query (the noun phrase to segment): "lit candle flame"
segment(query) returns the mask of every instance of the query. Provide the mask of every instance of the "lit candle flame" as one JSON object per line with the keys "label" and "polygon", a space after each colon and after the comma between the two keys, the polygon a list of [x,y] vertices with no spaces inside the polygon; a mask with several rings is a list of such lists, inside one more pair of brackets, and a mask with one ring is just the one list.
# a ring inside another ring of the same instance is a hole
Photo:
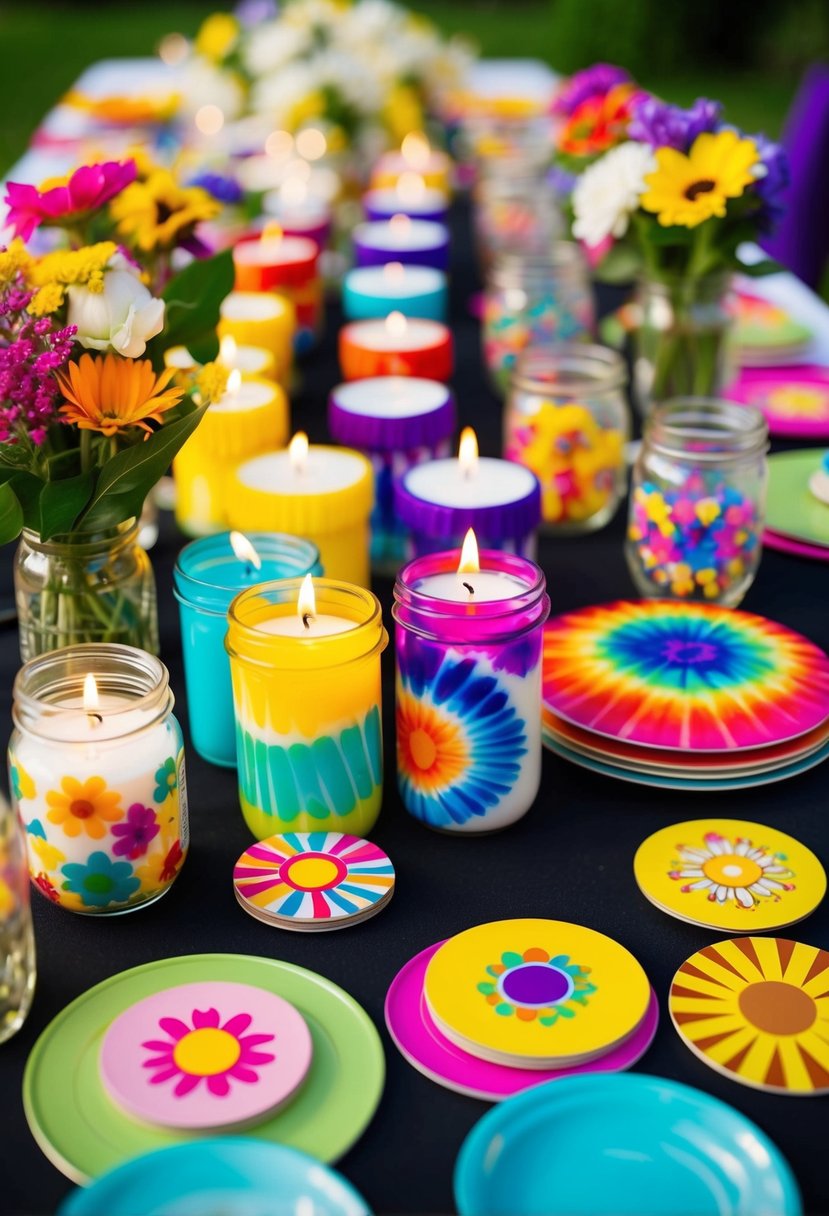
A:
{"label": "lit candle flame", "polygon": [[223,337],[220,342],[219,353],[219,359],[223,364],[232,368],[236,360],[238,351],[237,343],[234,337],[228,334]]}
{"label": "lit candle flame", "polygon": [[314,618],[316,612],[315,593],[311,574],[309,573],[304,578],[300,588],[297,604],[297,611],[306,629],[308,629],[310,620]]}
{"label": "lit candle flame", "polygon": [[99,710],[99,695],[96,681],[94,676],[90,671],[85,678],[83,688],[83,708],[88,717],[90,727],[100,724],[102,720]]}
{"label": "lit candle flame", "polygon": [[411,227],[412,221],[410,217],[401,213],[399,213],[392,216],[389,220],[389,229],[394,236],[404,240],[408,235]]}
{"label": "lit candle flame", "polygon": [[398,197],[403,205],[415,205],[423,201],[426,190],[426,184],[421,174],[413,171],[406,171],[400,175],[397,182],[396,191]]}
{"label": "lit candle flame", "polygon": [[383,270],[383,278],[390,284],[401,284],[405,278],[405,270],[403,264],[397,261],[385,263]]}
{"label": "lit candle flame", "polygon": [[394,338],[401,338],[405,335],[407,328],[407,321],[405,315],[396,310],[389,313],[385,320],[385,327],[389,335]]}
{"label": "lit candle flame", "polygon": [[461,471],[464,477],[472,477],[477,474],[479,453],[477,437],[474,430],[470,427],[465,427],[461,433],[459,445],[459,460]]}
{"label": "lit candle flame", "polygon": [[234,396],[238,393],[242,383],[242,372],[237,368],[231,371],[228,376],[226,388],[226,393]]}
{"label": "lit candle flame", "polygon": [[257,571],[261,569],[262,562],[259,554],[249,538],[239,531],[231,531],[229,537],[231,547],[237,559],[250,563]]}
{"label": "lit candle flame", "polygon": [[300,431],[293,436],[288,449],[290,462],[294,470],[299,473],[303,473],[307,462],[309,447],[309,443],[307,434]]}
{"label": "lit candle flame", "polygon": [[283,236],[283,230],[280,224],[276,221],[270,221],[263,227],[259,241],[277,240],[281,240]]}
{"label": "lit candle flame", "polygon": [[423,171],[428,165],[431,153],[431,148],[428,140],[422,132],[412,131],[404,137],[401,146],[401,151],[403,158],[411,169],[417,171]]}
{"label": "lit candle flame", "polygon": [[[480,572],[479,552],[476,537],[473,529],[469,528],[465,536],[457,570],[458,574],[475,574]],[[471,595],[472,588],[468,587]]]}

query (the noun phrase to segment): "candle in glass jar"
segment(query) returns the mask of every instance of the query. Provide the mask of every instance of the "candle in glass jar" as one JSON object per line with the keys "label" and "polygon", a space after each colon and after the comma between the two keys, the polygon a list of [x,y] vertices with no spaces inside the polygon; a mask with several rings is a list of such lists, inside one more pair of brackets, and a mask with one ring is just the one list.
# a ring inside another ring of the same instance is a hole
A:
{"label": "candle in glass jar", "polygon": [[526,813],[538,793],[541,768],[541,633],[550,608],[543,573],[533,562],[510,554],[489,551],[479,556],[473,531],[468,532],[460,555],[453,550],[415,559],[400,572],[395,587],[397,687],[396,712],[398,785],[408,813],[437,830],[462,833],[488,832],[508,826]]}
{"label": "candle in glass jar", "polygon": [[531,470],[509,461],[479,457],[476,435],[470,427],[461,434],[458,457],[433,461],[410,468],[394,485],[395,514],[411,532],[414,553],[420,555],[459,547],[467,530],[473,528],[483,546],[531,557],[535,553],[536,533],[541,517],[541,487]]}
{"label": "candle in glass jar", "polygon": [[289,178],[280,188],[268,191],[262,199],[264,216],[277,222],[286,236],[297,236],[312,240],[320,251],[327,247],[330,235],[332,219],[330,207],[325,199],[312,195],[307,182],[297,178]]}
{"label": "candle in glass jar", "polygon": [[427,187],[420,174],[409,173],[401,176],[394,188],[372,189],[363,196],[363,207],[366,220],[371,222],[388,220],[399,213],[413,218],[443,224],[447,221],[449,202],[448,196],[440,190]]}
{"label": "candle in glass jar", "polygon": [[348,320],[383,318],[396,309],[406,317],[421,318],[443,321],[447,318],[448,290],[446,274],[431,267],[406,266],[399,262],[388,262],[382,266],[354,268],[346,274],[343,285],[343,311]]}
{"label": "candle in glass jar", "polygon": [[329,576],[364,586],[369,585],[369,517],[373,502],[373,478],[370,464],[358,451],[323,445],[308,446],[307,436],[300,431],[286,449],[264,453],[240,464],[231,475],[228,496],[228,514],[230,526],[241,531],[259,529],[286,533],[311,540],[319,549],[323,566]]}
{"label": "candle in glass jar", "polygon": [[387,221],[368,222],[357,225],[353,232],[354,257],[356,266],[370,266],[381,265],[389,261],[398,261],[404,264],[427,266],[443,271],[448,270],[449,258],[449,232],[445,225],[411,218],[399,213]]}
{"label": "candle in glass jar", "polygon": [[258,346],[271,351],[274,357],[276,378],[283,386],[288,387],[291,373],[296,315],[293,303],[284,296],[274,293],[233,291],[220,305],[220,320],[217,330],[219,338],[232,337],[239,346]]}
{"label": "candle in glass jar", "polygon": [[339,337],[339,354],[341,370],[345,379],[352,380],[381,376],[413,376],[442,381],[448,380],[453,370],[453,343],[450,330],[440,322],[418,318],[407,318],[397,309],[384,318],[350,322],[341,329]]}
{"label": "candle in glass jar", "polygon": [[42,655],[24,665],[14,683],[14,728],[8,751],[13,798],[27,832],[30,871],[35,886],[54,903],[83,914],[122,912],[155,900],[170,887],[187,852],[189,842],[183,740],[175,717],[167,670],[156,658],[131,646],[80,645]]}
{"label": "candle in glass jar", "polygon": [[334,831],[365,836],[376,822],[382,799],[383,763],[382,756],[380,656],[387,643],[379,602],[368,590],[327,579],[307,579],[257,585],[236,598],[229,609],[227,643],[231,666],[236,724],[240,804],[248,827],[259,840],[284,831]]}
{"label": "candle in glass jar", "polygon": [[424,135],[420,132],[413,131],[403,139],[400,150],[387,152],[379,159],[372,175],[372,186],[376,188],[395,188],[401,177],[416,172],[428,187],[450,193],[452,161],[444,152],[432,148]]}

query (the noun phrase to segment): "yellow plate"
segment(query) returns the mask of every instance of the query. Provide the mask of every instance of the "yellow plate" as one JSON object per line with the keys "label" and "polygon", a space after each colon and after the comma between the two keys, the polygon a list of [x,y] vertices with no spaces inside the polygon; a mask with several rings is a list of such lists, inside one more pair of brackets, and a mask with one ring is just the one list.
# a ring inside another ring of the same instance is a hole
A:
{"label": "yellow plate", "polygon": [[763,931],[790,925],[808,917],[823,900],[826,890],[826,873],[813,852],[788,834],[756,823],[729,819],[701,819],[683,822],[657,831],[640,845],[634,859],[634,874],[639,888],[650,901],[669,914],[690,923],[733,932]]}
{"label": "yellow plate", "polygon": [[692,955],[676,972],[669,995],[669,1009],[675,1028],[686,1045],[709,1066],[744,1085],[781,1094],[810,1095],[829,1091],[829,951],[781,938],[742,937],[719,942]]}
{"label": "yellow plate", "polygon": [[650,993],[649,982],[640,964],[623,946],[593,929],[565,922],[539,919],[515,919],[480,925],[460,933],[442,946],[429,963],[423,988],[430,1012],[449,1040],[480,1058],[531,1068],[553,1067],[568,1062],[586,1061],[611,1049],[635,1031],[646,1014]]}

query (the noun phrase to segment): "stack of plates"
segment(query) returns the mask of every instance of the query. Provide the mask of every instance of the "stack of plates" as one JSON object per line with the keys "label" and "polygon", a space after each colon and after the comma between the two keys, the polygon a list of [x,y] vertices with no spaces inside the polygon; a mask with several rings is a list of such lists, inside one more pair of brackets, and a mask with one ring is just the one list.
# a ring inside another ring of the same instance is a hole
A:
{"label": "stack of plates", "polygon": [[766,418],[770,435],[819,440],[829,439],[829,367],[809,364],[744,370],[726,394],[730,399],[760,409]]}
{"label": "stack of plates", "polygon": [[825,464],[829,458],[829,451],[807,449],[776,454],[769,458],[769,476],[764,543],[768,547],[817,560],[829,561],[829,503],[823,500],[826,484]]}
{"label": "stack of plates", "polygon": [[425,950],[404,967],[392,984],[386,1000],[386,1021],[394,1042],[414,1067],[447,1088],[490,1100],[499,1100],[541,1082],[580,1072],[623,1070],[637,1061],[651,1043],[658,1021],[658,1005],[642,967],[623,946],[596,931],[571,923],[536,919],[519,919],[480,925]]}
{"label": "stack of plates", "polygon": [[737,359],[741,367],[767,367],[785,363],[803,354],[813,337],[812,331],[793,317],[783,308],[761,297],[747,293],[739,293],[736,302],[736,322],[732,337]]}
{"label": "stack of plates", "polygon": [[829,659],[816,645],[785,627],[755,615],[711,605],[660,601],[620,602],[583,609],[554,619],[544,628],[543,729],[545,744],[556,754],[588,769],[624,780],[666,788],[712,790],[740,788],[781,780],[811,768],[829,755]]}

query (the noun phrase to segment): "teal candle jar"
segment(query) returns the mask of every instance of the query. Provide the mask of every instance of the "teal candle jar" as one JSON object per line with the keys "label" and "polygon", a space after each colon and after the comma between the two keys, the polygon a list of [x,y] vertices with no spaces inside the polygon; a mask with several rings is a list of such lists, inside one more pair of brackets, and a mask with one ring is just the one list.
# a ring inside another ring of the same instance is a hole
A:
{"label": "teal candle jar", "polygon": [[252,533],[245,535],[225,532],[201,538],[185,546],[178,557],[174,573],[174,592],[179,605],[185,675],[192,745],[201,757],[222,767],[236,767],[236,733],[229,660],[224,644],[227,628],[227,611],[232,600],[244,590],[264,582],[323,574],[317,547],[307,540],[276,533]]}

